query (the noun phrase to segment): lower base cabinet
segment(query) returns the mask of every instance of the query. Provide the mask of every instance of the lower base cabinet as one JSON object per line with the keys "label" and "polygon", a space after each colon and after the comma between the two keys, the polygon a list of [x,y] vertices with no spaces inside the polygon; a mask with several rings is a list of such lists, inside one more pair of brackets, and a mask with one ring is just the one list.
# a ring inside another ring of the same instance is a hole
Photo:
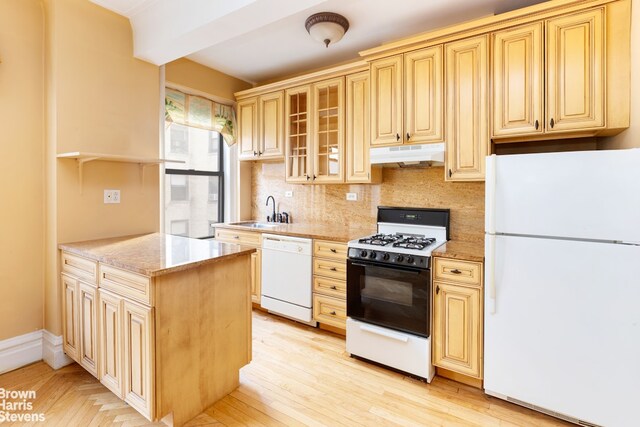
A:
{"label": "lower base cabinet", "polygon": [[477,379],[482,379],[482,323],[483,319],[482,300],[482,264],[456,260],[434,258],[434,276],[432,284],[433,306],[433,331],[432,335],[433,349],[433,365],[460,374]]}
{"label": "lower base cabinet", "polygon": [[341,334],[346,334],[346,269],[347,247],[345,243],[318,240],[314,240],[313,259],[313,318],[322,327]]}

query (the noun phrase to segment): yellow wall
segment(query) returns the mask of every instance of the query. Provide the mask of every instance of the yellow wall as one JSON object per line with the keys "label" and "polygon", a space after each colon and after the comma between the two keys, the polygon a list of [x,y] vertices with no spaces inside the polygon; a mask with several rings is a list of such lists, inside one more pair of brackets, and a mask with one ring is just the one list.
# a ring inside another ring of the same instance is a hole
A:
{"label": "yellow wall", "polygon": [[[133,58],[132,35],[129,21],[86,0],[51,0],[46,2],[48,85],[47,89],[48,121],[47,125],[48,195],[49,230],[47,244],[47,269],[45,291],[45,328],[57,335],[61,334],[60,294],[58,283],[58,243],[157,231],[159,227],[159,175],[157,165],[147,169],[142,183],[138,166],[134,164],[96,162],[85,165],[83,187],[79,185],[76,161],[70,160],[55,160],[55,153],[81,151],[159,158],[160,76],[158,67]],[[104,205],[103,189],[120,189],[122,202],[114,205]]]}
{"label": "yellow wall", "polygon": [[630,128],[613,137],[603,139],[599,145],[599,148],[607,149],[640,147],[640,78],[637,77],[640,73],[640,0],[632,0],[631,47],[631,107]]}
{"label": "yellow wall", "polygon": [[2,156],[0,156],[0,192],[2,199],[0,214],[0,340],[27,333],[42,328],[43,316],[44,203],[43,178],[44,98],[43,87],[44,83],[43,52],[43,20],[40,2],[33,0],[1,0],[0,5],[0,110]]}
{"label": "yellow wall", "polygon": [[211,95],[225,99],[235,101],[234,93],[243,90],[251,88],[251,84],[213,69],[204,66],[184,58],[165,64],[165,80],[170,83],[202,92]]}

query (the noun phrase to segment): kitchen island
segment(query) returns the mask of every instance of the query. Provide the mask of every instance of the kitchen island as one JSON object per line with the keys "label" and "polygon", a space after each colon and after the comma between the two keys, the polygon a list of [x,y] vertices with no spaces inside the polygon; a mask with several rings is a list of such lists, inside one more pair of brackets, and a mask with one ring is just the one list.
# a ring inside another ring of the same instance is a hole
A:
{"label": "kitchen island", "polygon": [[236,388],[239,383],[239,369],[251,361],[251,331],[250,260],[255,248],[209,240],[199,240],[154,233],[145,235],[121,237],[60,245],[63,324],[63,345],[65,353],[99,379],[104,385],[150,420],[161,420],[167,424],[182,425]]}

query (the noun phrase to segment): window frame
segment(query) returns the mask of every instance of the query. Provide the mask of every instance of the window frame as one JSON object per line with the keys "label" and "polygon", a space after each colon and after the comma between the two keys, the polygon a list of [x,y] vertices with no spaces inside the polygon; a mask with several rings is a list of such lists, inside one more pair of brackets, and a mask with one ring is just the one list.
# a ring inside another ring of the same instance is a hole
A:
{"label": "window frame", "polygon": [[[225,198],[224,189],[225,185],[224,176],[224,151],[223,138],[221,133],[217,132],[218,136],[218,171],[207,171],[191,169],[179,169],[165,168],[165,175],[201,176],[218,177],[219,192],[218,203],[218,223],[224,223],[224,207]],[[197,238],[201,239],[208,239],[213,237],[212,227],[208,227],[212,230],[208,230],[211,234]]]}

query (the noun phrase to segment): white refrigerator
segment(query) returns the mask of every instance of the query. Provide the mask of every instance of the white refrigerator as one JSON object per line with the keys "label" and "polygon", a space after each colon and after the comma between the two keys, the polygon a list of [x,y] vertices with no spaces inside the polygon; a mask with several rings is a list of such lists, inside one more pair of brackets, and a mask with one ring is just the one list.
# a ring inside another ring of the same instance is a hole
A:
{"label": "white refrigerator", "polygon": [[486,258],[484,333],[484,388],[489,394],[572,421],[612,427],[640,425],[640,149],[496,156],[487,157],[485,242]]}

